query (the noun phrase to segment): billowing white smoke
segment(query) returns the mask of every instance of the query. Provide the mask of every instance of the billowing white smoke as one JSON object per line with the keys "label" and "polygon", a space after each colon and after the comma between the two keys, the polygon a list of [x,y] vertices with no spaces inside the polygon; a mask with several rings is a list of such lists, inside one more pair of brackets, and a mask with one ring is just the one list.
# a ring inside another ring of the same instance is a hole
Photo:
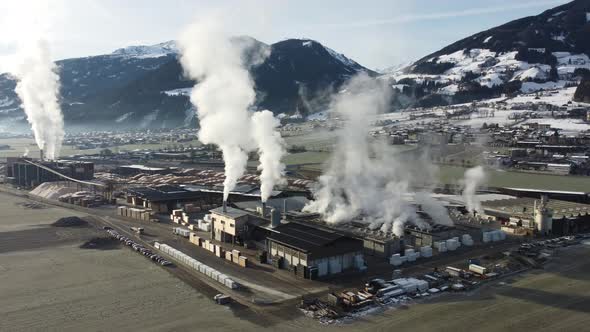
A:
{"label": "billowing white smoke", "polygon": [[276,129],[280,125],[280,121],[276,119],[270,111],[263,111],[254,113],[252,117],[252,132],[254,141],[258,147],[260,163],[258,168],[261,172],[260,178],[261,182],[261,198],[262,202],[266,202],[272,191],[275,184],[285,183],[283,176],[285,166],[281,161],[282,156],[285,154],[284,141],[280,134]]}
{"label": "billowing white smoke", "polygon": [[447,209],[438,201],[431,196],[430,193],[424,192],[416,192],[415,197],[416,203],[420,205],[423,211],[427,213],[432,219],[434,223],[450,226],[454,224],[448,213]]}
{"label": "billowing white smoke", "polygon": [[56,72],[56,65],[51,59],[48,44],[43,39],[30,44],[23,46],[16,58],[17,62],[11,70],[11,74],[18,80],[15,91],[21,100],[28,121],[31,125],[35,140],[39,148],[45,152],[45,156],[49,159],[54,159],[58,157],[61,149],[64,136],[64,128],[63,117],[59,103],[59,77]]}
{"label": "billowing white smoke", "polygon": [[485,183],[486,179],[486,175],[483,166],[477,166],[467,170],[464,175],[464,178],[461,183],[463,187],[463,191],[462,195],[464,199],[466,205],[466,209],[471,212],[476,212],[481,213],[483,212],[480,201],[476,194],[478,188]]}
{"label": "billowing white smoke", "polygon": [[430,227],[427,223],[419,219],[414,208],[402,198],[407,191],[412,177],[408,169],[393,157],[391,151],[378,142],[370,140],[368,136],[371,120],[376,114],[384,112],[388,106],[390,89],[379,80],[375,80],[362,73],[352,78],[344,88],[343,92],[334,97],[331,105],[332,111],[339,117],[345,119],[344,127],[339,132],[337,143],[324,175],[320,176],[318,186],[314,192],[314,199],[303,210],[320,213],[327,222],[332,223],[344,222],[360,217],[373,229],[379,229],[387,233],[391,232],[402,237],[405,223],[410,222],[424,228]]}
{"label": "billowing white smoke", "polygon": [[257,149],[261,155],[262,184],[263,200],[267,199],[274,185],[279,182],[283,167],[280,161],[284,152],[279,134],[275,131],[277,124],[271,120],[273,114],[269,112],[251,118],[248,110],[255,101],[254,83],[244,63],[244,58],[248,57],[253,64],[261,62],[262,57],[269,55],[262,50],[244,49],[251,46],[252,42],[243,38],[233,42],[221,27],[219,18],[214,16],[193,23],[184,30],[178,41],[181,54],[180,61],[187,75],[198,82],[191,93],[191,101],[196,107],[200,125],[199,140],[205,144],[215,144],[222,150],[225,166],[224,201],[228,199],[229,192],[235,188],[238,180],[245,172],[249,152]]}

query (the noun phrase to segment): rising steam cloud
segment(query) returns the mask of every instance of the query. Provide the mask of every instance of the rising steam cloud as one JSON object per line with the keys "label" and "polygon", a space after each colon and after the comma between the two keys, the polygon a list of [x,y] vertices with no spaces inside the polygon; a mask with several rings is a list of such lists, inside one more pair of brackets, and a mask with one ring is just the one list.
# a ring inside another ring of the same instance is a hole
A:
{"label": "rising steam cloud", "polygon": [[45,152],[45,156],[49,159],[54,159],[58,157],[61,149],[64,136],[64,126],[63,117],[59,103],[59,77],[56,71],[56,65],[51,59],[48,43],[42,39],[21,48],[16,58],[18,62],[10,72],[18,80],[15,91],[21,100],[28,121],[31,125],[35,140],[39,148]]}
{"label": "rising steam cloud", "polygon": [[280,123],[273,115],[270,111],[266,110],[261,112],[257,112],[253,114],[252,119],[253,138],[258,147],[260,158],[260,164],[258,168],[261,172],[261,199],[264,203],[270,196],[274,185],[284,183],[284,165],[281,161],[281,157],[285,154],[284,141],[280,134],[276,129]]}
{"label": "rising steam cloud", "polygon": [[464,199],[466,205],[466,209],[471,212],[475,212],[482,213],[483,211],[480,201],[476,194],[478,188],[485,183],[486,179],[486,175],[483,166],[477,166],[467,170],[464,175],[464,178],[461,183],[463,187],[463,191],[462,195]]}
{"label": "rising steam cloud", "polygon": [[261,156],[261,188],[263,201],[267,199],[274,185],[280,181],[284,166],[279,162],[284,152],[280,135],[276,131],[277,124],[269,111],[251,116],[248,110],[253,104],[256,96],[253,81],[244,62],[245,57],[254,65],[261,62],[268,54],[266,48],[259,52],[251,47],[251,40],[242,38],[233,41],[222,29],[217,18],[212,16],[207,19],[197,21],[186,28],[181,35],[178,41],[181,54],[180,61],[187,75],[198,82],[191,93],[191,101],[196,107],[200,125],[199,140],[205,144],[215,144],[221,149],[225,165],[224,202],[228,198],[229,192],[235,188],[238,180],[245,172],[249,152],[257,149]]}
{"label": "rising steam cloud", "polygon": [[405,223],[409,222],[428,229],[429,224],[420,219],[417,215],[414,207],[407,203],[402,197],[408,192],[411,179],[409,169],[393,157],[391,151],[378,142],[370,140],[368,136],[371,118],[388,109],[390,89],[382,82],[371,78],[363,73],[352,78],[344,88],[343,92],[334,97],[331,106],[332,111],[345,120],[344,126],[339,132],[335,149],[324,173],[319,179],[319,183],[314,192],[314,199],[303,209],[307,211],[320,213],[328,223],[338,223],[360,218],[371,228],[402,237]]}

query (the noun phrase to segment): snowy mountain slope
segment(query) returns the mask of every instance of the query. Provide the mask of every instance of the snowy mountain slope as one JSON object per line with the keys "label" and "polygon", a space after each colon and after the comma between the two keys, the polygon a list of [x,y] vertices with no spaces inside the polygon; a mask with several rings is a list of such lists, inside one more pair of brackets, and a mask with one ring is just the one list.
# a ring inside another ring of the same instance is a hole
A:
{"label": "snowy mountain slope", "polygon": [[395,88],[404,85],[404,90],[397,89],[399,93],[412,100],[407,106],[431,106],[467,102],[474,100],[497,97],[503,94],[529,93],[542,90],[577,86],[585,71],[590,71],[590,23],[586,17],[590,10],[590,0],[577,0],[549,10],[537,16],[526,17],[473,35],[450,45],[417,61],[412,65],[385,76]]}

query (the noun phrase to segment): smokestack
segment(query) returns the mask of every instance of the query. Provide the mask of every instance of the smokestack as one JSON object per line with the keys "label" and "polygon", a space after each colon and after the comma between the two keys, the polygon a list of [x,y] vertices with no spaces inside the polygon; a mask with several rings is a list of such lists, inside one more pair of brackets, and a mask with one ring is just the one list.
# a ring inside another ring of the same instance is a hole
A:
{"label": "smokestack", "polygon": [[261,216],[264,218],[266,217],[266,202],[263,201],[262,204]]}
{"label": "smokestack", "polygon": [[271,228],[274,228],[280,225],[281,223],[281,219],[280,212],[278,209],[272,208],[271,211]]}
{"label": "smokestack", "polygon": [[43,149],[40,149],[40,161],[43,161],[44,159],[44,154]]}
{"label": "smokestack", "polygon": [[222,204],[222,210],[223,212],[227,212],[227,203],[225,199]]}
{"label": "smokestack", "polygon": [[283,214],[286,215],[287,213],[287,199],[284,199],[283,204]]}

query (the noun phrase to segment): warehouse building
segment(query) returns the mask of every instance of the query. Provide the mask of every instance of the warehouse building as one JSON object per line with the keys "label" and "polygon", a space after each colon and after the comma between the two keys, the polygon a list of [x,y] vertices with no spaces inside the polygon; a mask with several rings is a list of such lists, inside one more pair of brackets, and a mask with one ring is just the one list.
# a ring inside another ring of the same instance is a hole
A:
{"label": "warehouse building", "polygon": [[549,199],[545,194],[538,199],[526,197],[515,198],[515,197],[499,200],[482,202],[485,213],[485,217],[497,220],[515,229],[522,228],[532,229],[540,234],[548,234],[560,236],[590,231],[590,205],[581,203]]}
{"label": "warehouse building", "polygon": [[[174,209],[182,208],[186,204],[192,204],[205,210],[218,206],[221,206],[223,197],[223,187],[215,186],[191,185],[164,184],[166,185],[127,188],[126,193],[127,203],[145,208],[149,208],[156,212],[169,213]],[[230,192],[229,199],[230,202],[252,201],[260,201],[260,191],[257,186],[246,184],[239,184],[234,190]],[[284,194],[279,191],[273,191],[271,197],[280,197]]]}
{"label": "warehouse building", "polygon": [[42,183],[47,182],[63,181],[64,179],[58,175],[52,172],[32,164],[26,161],[32,161],[54,171],[71,178],[79,180],[90,180],[94,178],[94,163],[90,162],[72,161],[66,161],[62,160],[56,161],[52,161],[34,160],[29,158],[13,157],[8,157],[5,169],[5,175],[8,182],[15,185],[29,188],[34,187]]}
{"label": "warehouse building", "polygon": [[290,222],[273,227],[267,238],[267,249],[273,264],[279,268],[292,271],[299,277],[312,279],[329,277],[348,271],[357,271],[365,269],[363,253],[363,244],[361,240],[355,239],[335,231],[329,231],[317,228],[302,223]]}

